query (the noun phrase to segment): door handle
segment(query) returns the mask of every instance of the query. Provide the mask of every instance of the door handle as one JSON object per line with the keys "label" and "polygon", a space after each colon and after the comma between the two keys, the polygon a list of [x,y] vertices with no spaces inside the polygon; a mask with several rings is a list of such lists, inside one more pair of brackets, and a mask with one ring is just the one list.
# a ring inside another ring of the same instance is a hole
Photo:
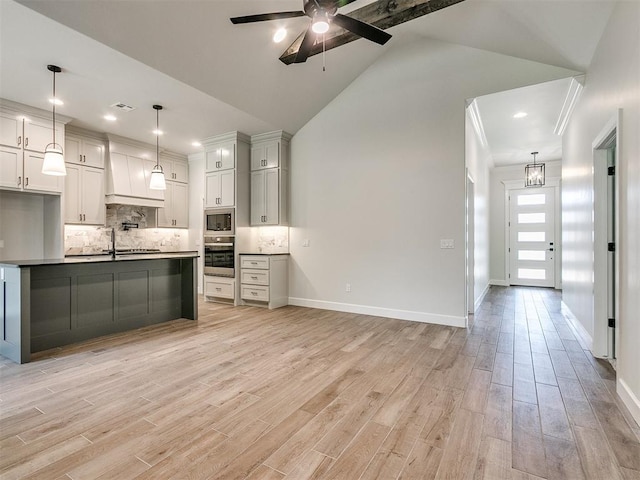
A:
{"label": "door handle", "polygon": [[20,146],[22,142],[22,136],[18,136],[17,143],[18,146]]}

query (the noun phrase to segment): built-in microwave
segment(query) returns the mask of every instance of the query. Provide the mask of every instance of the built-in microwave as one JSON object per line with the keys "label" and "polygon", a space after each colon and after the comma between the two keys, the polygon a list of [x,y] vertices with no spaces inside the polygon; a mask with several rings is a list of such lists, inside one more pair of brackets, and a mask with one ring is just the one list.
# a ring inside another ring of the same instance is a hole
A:
{"label": "built-in microwave", "polygon": [[230,209],[206,209],[204,213],[204,235],[235,235],[235,227],[234,208]]}

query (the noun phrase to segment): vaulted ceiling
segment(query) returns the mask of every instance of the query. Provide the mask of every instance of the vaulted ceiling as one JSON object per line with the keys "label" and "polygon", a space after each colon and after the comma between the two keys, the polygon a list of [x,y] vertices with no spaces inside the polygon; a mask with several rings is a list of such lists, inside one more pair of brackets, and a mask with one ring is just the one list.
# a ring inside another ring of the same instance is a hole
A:
{"label": "vaulted ceiling", "polygon": [[[59,112],[74,118],[74,124],[96,130],[108,131],[151,143],[156,140],[148,133],[155,120],[154,102],[166,106],[160,119],[167,133],[164,146],[185,154],[196,150],[189,142],[236,129],[251,134],[283,128],[293,134],[383,54],[425,37],[482,49],[583,72],[587,68],[615,2],[603,0],[468,0],[387,29],[394,37],[384,46],[360,39],[326,52],[324,72],[322,55],[314,55],[305,63],[286,66],[278,59],[284,50],[308,25],[308,17],[243,25],[232,25],[229,17],[276,11],[301,10],[301,0],[118,0],[19,0],[0,0],[1,44],[0,96],[47,110],[51,76],[45,66],[52,62],[64,68],[58,79],[59,92],[68,100]],[[117,123],[106,123],[101,117],[117,101],[138,107],[132,112],[120,114]],[[279,45],[270,40],[276,29],[285,25],[290,33]],[[344,14],[373,2],[369,0],[357,0],[340,10]]]}

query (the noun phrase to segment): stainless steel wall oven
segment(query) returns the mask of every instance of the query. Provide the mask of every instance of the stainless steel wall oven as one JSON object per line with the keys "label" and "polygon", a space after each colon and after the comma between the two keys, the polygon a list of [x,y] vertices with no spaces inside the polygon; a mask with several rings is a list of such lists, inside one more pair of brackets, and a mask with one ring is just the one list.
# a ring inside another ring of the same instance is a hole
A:
{"label": "stainless steel wall oven", "polygon": [[235,241],[234,237],[228,236],[216,236],[204,235],[204,274],[231,277],[235,277]]}

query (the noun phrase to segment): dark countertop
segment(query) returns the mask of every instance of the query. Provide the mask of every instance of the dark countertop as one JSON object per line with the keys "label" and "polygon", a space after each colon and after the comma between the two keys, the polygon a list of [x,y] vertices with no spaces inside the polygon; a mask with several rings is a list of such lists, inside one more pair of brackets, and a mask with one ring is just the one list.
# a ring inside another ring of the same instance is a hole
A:
{"label": "dark countertop", "polygon": [[290,255],[290,253],[274,253],[254,252],[240,252],[239,255],[243,255],[260,256],[269,256],[286,255]]}
{"label": "dark countertop", "polygon": [[167,252],[134,254],[117,254],[114,259],[108,254],[68,256],[68,257],[53,259],[12,260],[0,260],[0,265],[7,267],[25,267],[49,265],[78,264],[129,261],[183,258],[189,258],[198,257],[198,251],[184,251],[182,252]]}

